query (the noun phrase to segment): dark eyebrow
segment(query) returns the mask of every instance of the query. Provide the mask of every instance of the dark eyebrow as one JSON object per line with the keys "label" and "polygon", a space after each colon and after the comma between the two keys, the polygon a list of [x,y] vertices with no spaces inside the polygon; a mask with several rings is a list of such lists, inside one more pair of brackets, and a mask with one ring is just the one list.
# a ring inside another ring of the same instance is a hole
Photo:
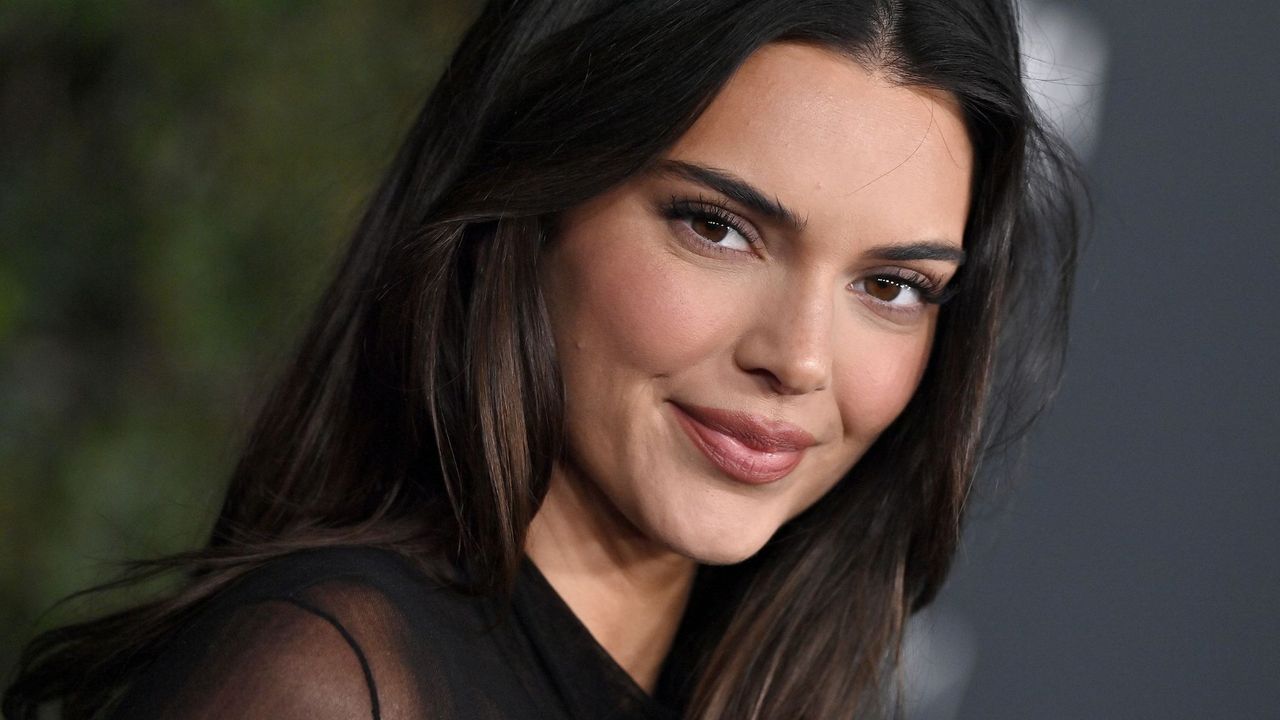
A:
{"label": "dark eyebrow", "polygon": [[875,247],[868,250],[866,255],[884,260],[897,261],[932,260],[951,262],[958,266],[964,263],[966,256],[965,251],[950,243],[938,241],[924,241],[912,243],[885,245]]}
{"label": "dark eyebrow", "polygon": [[802,230],[807,222],[775,198],[771,199],[760,190],[744,180],[726,171],[677,160],[666,159],[659,162],[657,168],[658,172],[674,174],[707,187],[719,193],[750,210],[766,218],[787,225],[794,233]]}

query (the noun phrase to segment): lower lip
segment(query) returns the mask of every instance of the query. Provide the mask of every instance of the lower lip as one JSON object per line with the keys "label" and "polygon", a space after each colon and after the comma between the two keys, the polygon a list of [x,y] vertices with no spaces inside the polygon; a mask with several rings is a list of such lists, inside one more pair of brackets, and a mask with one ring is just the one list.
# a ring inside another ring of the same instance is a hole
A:
{"label": "lower lip", "polygon": [[676,405],[672,404],[677,421],[696,447],[718,468],[732,479],[749,485],[763,485],[780,479],[792,471],[803,458],[804,450],[767,452],[750,448],[737,439],[702,424]]}

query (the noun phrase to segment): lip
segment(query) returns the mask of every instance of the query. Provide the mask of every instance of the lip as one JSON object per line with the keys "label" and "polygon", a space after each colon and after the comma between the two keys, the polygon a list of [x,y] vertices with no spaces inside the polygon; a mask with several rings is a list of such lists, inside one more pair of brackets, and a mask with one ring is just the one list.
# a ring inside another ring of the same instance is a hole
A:
{"label": "lip", "polygon": [[731,478],[745,484],[760,485],[776,481],[790,473],[803,458],[806,449],[816,443],[813,436],[797,426],[741,412],[681,404],[672,402],[676,419],[696,447],[719,469]]}

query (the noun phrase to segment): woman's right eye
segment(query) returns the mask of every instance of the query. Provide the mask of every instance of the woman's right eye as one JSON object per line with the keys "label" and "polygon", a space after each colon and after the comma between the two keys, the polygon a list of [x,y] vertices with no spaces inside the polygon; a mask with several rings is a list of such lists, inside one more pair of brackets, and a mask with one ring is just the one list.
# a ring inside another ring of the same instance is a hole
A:
{"label": "woman's right eye", "polygon": [[759,241],[750,230],[745,229],[738,218],[720,206],[702,202],[692,202],[673,198],[671,202],[663,207],[662,213],[675,227],[677,232],[689,243],[715,252],[728,253],[752,253]]}
{"label": "woman's right eye", "polygon": [[738,231],[731,226],[712,218],[693,216],[682,221],[689,229],[700,238],[717,247],[744,252],[752,251],[751,242]]}

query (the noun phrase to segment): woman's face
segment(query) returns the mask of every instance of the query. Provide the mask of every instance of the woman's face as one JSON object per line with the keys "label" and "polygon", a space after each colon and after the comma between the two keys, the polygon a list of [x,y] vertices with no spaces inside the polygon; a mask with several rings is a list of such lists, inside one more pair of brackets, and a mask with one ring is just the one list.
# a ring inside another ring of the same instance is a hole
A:
{"label": "woman's face", "polygon": [[833,52],[797,44],[774,44],[754,53],[657,167],[567,213],[543,260],[542,276],[566,390],[567,454],[556,470],[559,481],[584,484],[646,538],[699,562],[731,563],[750,557],[787,521],[819,499],[853,466],[911,398],[926,366],[939,308],[933,303],[958,268],[969,201],[972,154],[959,109],[946,93],[898,85]]}

